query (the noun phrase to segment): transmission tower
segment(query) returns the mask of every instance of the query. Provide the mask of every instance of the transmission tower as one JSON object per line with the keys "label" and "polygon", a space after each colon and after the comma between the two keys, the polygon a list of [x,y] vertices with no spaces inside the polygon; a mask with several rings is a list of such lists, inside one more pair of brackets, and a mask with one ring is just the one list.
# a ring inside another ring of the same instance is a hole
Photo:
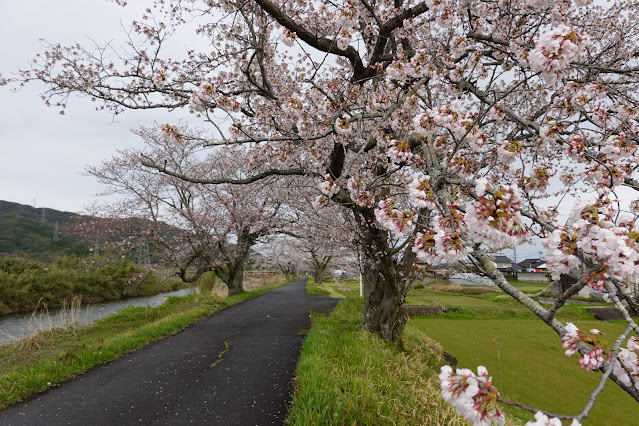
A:
{"label": "transmission tower", "polygon": [[94,244],[93,255],[97,257],[98,255],[99,257],[99,236],[96,235],[95,243]]}
{"label": "transmission tower", "polygon": [[45,210],[43,207],[42,211],[41,220],[41,224],[45,224],[46,223]]}
{"label": "transmission tower", "polygon": [[145,242],[145,243],[137,247],[136,252],[135,260],[135,264],[140,265],[147,265],[150,263],[149,248],[148,243]]}
{"label": "transmission tower", "polygon": [[59,239],[59,224],[56,220],[55,224],[55,228],[54,232],[53,241],[58,241]]}

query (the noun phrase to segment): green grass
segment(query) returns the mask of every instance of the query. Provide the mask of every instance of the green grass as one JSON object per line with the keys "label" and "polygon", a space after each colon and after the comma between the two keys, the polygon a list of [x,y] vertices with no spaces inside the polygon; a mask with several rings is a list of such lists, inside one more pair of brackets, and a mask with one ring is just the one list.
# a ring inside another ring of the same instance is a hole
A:
{"label": "green grass", "polygon": [[309,277],[307,283],[306,288],[307,294],[315,294],[323,296],[338,298],[344,298],[352,295],[359,294],[359,281],[342,281],[337,284],[333,281],[326,281],[320,284],[316,283],[312,277]]}
{"label": "green grass", "polygon": [[163,305],[153,308],[145,307],[127,308],[116,314],[98,321],[91,326],[66,330],[58,329],[43,333],[7,346],[0,347],[0,410],[23,399],[32,394],[40,392],[83,373],[93,367],[118,358],[153,341],[173,334],[200,319],[222,308],[233,305],[262,294],[286,283],[287,281],[274,286],[266,287],[250,292],[246,292],[223,299],[211,294],[198,294],[177,298],[170,298]]}
{"label": "green grass", "polygon": [[438,375],[442,363],[440,346],[413,327],[408,326],[403,337],[401,349],[371,334],[362,331],[360,327],[363,304],[362,299],[351,297],[341,302],[330,316],[317,316],[309,334],[304,342],[301,356],[297,369],[296,391],[286,421],[290,425],[360,424],[383,425],[461,425],[466,423],[455,415],[452,407],[444,402],[440,395]]}
{"label": "green grass", "polygon": [[538,283],[522,282],[515,280],[508,280],[509,283],[516,287],[520,290],[525,293],[537,293],[541,291],[547,287],[549,283]]}
{"label": "green grass", "polygon": [[[479,365],[484,365],[493,378],[493,382],[505,398],[557,413],[569,415],[579,413],[587,401],[589,393],[596,387],[601,373],[585,372],[579,368],[577,354],[570,358],[565,357],[558,336],[541,321],[516,318],[505,321],[506,318],[469,321],[465,320],[440,317],[413,319],[412,323],[427,335],[440,343],[446,350],[457,358],[461,367],[475,369]],[[588,418],[584,421],[585,425],[606,425],[631,424],[629,419],[639,419],[639,404],[609,381]],[[576,324],[581,329],[599,328],[612,341],[626,326],[620,322],[605,322],[581,319],[578,311],[574,311]],[[502,377],[497,355],[497,344],[493,339],[496,335],[499,347]]]}
{"label": "green grass", "polygon": [[509,301],[497,302],[499,301],[489,300],[485,297],[477,296],[471,296],[459,294],[421,290],[412,290],[407,297],[406,304],[411,305],[441,306],[460,307],[504,307],[510,305]]}
{"label": "green grass", "polygon": [[[580,370],[577,356],[566,358],[557,335],[531,313],[502,292],[462,288],[453,289],[443,286],[411,290],[408,297],[424,304],[438,303],[447,306],[458,306],[462,309],[435,317],[413,318],[408,324],[399,347],[391,345],[374,336],[360,331],[362,300],[351,295],[358,289],[356,280],[350,283],[351,291],[343,292],[333,283],[316,284],[310,281],[308,289],[326,294],[334,292],[352,293],[330,316],[313,316],[315,321],[305,342],[297,372],[297,389],[286,424],[453,424],[460,421],[440,399],[437,375],[442,364],[440,345],[458,358],[461,367],[476,369],[478,365],[485,365],[493,378],[493,382],[507,399],[561,414],[572,415],[580,413],[601,374]],[[634,400],[610,382],[584,424],[597,425],[631,424],[633,418],[639,418],[639,407]],[[562,322],[573,321],[582,329],[599,328],[612,340],[626,327],[619,321],[597,322],[582,304],[563,307],[558,316]],[[522,424],[532,419],[532,414],[517,408],[503,406],[510,423]],[[500,350],[501,370],[497,355],[497,342]]]}

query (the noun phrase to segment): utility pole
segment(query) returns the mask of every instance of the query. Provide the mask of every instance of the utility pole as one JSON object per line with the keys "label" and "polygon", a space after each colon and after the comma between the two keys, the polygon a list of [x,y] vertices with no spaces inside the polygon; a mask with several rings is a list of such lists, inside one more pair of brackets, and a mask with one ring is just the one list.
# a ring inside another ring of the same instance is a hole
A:
{"label": "utility pole", "polygon": [[358,257],[359,275],[359,283],[360,293],[360,297],[363,297],[363,283],[362,274],[361,255],[359,249],[359,247],[358,246],[357,253]]}

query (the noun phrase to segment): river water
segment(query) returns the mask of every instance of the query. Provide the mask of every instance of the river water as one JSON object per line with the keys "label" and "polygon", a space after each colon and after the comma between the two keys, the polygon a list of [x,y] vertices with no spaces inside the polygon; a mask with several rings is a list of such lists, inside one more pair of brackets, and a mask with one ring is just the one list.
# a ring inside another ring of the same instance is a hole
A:
{"label": "river water", "polygon": [[71,314],[69,310],[63,311],[55,311],[33,314],[17,314],[0,317],[0,346],[5,345],[20,339],[31,336],[39,331],[59,327],[64,327],[72,323],[82,325],[90,324],[99,319],[112,315],[129,306],[139,307],[152,306],[158,306],[165,302],[169,297],[181,297],[196,291],[192,289],[183,289],[146,297],[138,297],[106,302],[82,307]]}

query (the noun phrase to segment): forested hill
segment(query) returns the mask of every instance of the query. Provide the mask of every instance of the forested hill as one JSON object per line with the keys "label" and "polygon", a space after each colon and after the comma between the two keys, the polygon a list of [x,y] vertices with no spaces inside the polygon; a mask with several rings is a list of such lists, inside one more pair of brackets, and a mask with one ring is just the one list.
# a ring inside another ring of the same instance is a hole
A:
{"label": "forested hill", "polygon": [[[85,255],[89,253],[89,246],[78,238],[68,235],[65,231],[80,215],[73,213],[44,208],[44,223],[42,223],[43,208],[35,208],[31,206],[0,200],[0,256],[10,255],[15,256],[23,256],[43,261],[50,261],[57,257],[67,254]],[[57,221],[59,225],[58,240],[54,242],[55,225]]]}

